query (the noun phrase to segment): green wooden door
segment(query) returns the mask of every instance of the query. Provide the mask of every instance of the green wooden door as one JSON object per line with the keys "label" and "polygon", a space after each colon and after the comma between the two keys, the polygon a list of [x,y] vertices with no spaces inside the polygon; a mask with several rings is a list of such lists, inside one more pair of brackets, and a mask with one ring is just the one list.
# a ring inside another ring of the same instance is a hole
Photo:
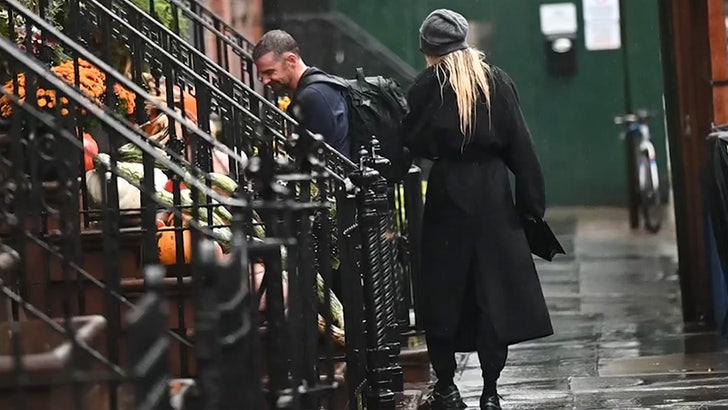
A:
{"label": "green wooden door", "polygon": [[[550,2],[530,0],[370,0],[366,1],[336,0],[335,7],[365,28],[406,61],[419,69],[424,67],[423,57],[418,50],[417,34],[420,23],[431,10],[442,7],[450,8],[462,13],[471,21],[471,27],[488,40],[481,44],[492,63],[504,68],[514,79],[518,87],[524,113],[531,129],[546,174],[549,205],[625,205],[627,201],[625,157],[617,126],[613,125],[613,116],[624,113],[626,101],[623,50],[589,51],[585,48],[581,1],[574,2],[578,8],[577,72],[574,76],[558,78],[547,73],[544,39],[540,29],[539,5]],[[659,111],[662,107],[662,97],[657,6],[656,0],[627,2],[625,17],[627,36],[621,41],[627,48],[628,71],[632,85],[630,94],[635,107]],[[667,176],[663,121],[659,119],[652,123],[653,137],[657,146],[661,173]]]}

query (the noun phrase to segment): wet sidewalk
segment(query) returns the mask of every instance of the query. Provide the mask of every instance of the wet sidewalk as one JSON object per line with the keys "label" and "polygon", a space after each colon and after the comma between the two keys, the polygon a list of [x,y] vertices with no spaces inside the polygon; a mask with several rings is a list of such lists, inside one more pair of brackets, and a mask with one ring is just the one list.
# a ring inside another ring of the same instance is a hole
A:
{"label": "wet sidewalk", "polygon": [[[628,229],[626,211],[618,209],[560,210],[549,211],[548,218],[569,254],[551,263],[536,261],[555,329],[555,335],[541,340],[512,346],[507,365],[499,382],[499,392],[503,397],[503,409],[615,409],[660,408],[679,409],[728,408],[728,343],[712,332],[690,332],[682,324],[674,230],[670,223],[657,236]],[[469,408],[477,408],[482,385],[477,354],[459,355],[459,370],[456,381]]]}

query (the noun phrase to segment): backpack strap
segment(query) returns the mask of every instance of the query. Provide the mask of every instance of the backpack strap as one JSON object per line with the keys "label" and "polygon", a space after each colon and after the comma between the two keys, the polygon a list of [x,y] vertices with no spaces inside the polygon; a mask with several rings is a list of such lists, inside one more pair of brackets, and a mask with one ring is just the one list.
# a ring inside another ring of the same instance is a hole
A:
{"label": "backpack strap", "polygon": [[321,71],[316,71],[302,77],[298,85],[297,93],[312,84],[317,83],[323,83],[331,85],[336,87],[343,88],[347,88],[344,82],[328,74]]}

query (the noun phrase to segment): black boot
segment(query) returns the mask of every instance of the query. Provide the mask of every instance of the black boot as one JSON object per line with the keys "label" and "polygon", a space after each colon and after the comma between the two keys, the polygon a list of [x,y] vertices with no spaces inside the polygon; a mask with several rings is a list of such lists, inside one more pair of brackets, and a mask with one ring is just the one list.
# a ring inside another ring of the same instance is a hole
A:
{"label": "black boot", "polygon": [[500,396],[496,394],[490,395],[484,393],[480,399],[480,410],[501,410],[500,401]]}
{"label": "black boot", "polygon": [[462,399],[457,386],[453,383],[442,385],[439,383],[436,385],[432,395],[428,401],[428,407],[432,410],[459,410],[464,409],[467,407]]}

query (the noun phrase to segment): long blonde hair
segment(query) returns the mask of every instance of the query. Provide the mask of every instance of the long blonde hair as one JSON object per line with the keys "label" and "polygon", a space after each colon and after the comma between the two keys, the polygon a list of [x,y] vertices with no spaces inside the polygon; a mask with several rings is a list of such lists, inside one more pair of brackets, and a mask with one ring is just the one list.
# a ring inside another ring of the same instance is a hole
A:
{"label": "long blonde hair", "polygon": [[[465,137],[463,146],[470,141],[475,127],[477,113],[476,107],[480,98],[484,97],[486,105],[490,107],[491,93],[490,84],[488,78],[491,74],[491,68],[484,60],[484,54],[479,50],[472,48],[465,48],[437,58],[427,57],[428,66],[435,66],[435,72],[441,87],[441,93],[444,88],[446,78],[455,93],[460,121],[460,129]],[[487,112],[490,118],[490,108]]]}

